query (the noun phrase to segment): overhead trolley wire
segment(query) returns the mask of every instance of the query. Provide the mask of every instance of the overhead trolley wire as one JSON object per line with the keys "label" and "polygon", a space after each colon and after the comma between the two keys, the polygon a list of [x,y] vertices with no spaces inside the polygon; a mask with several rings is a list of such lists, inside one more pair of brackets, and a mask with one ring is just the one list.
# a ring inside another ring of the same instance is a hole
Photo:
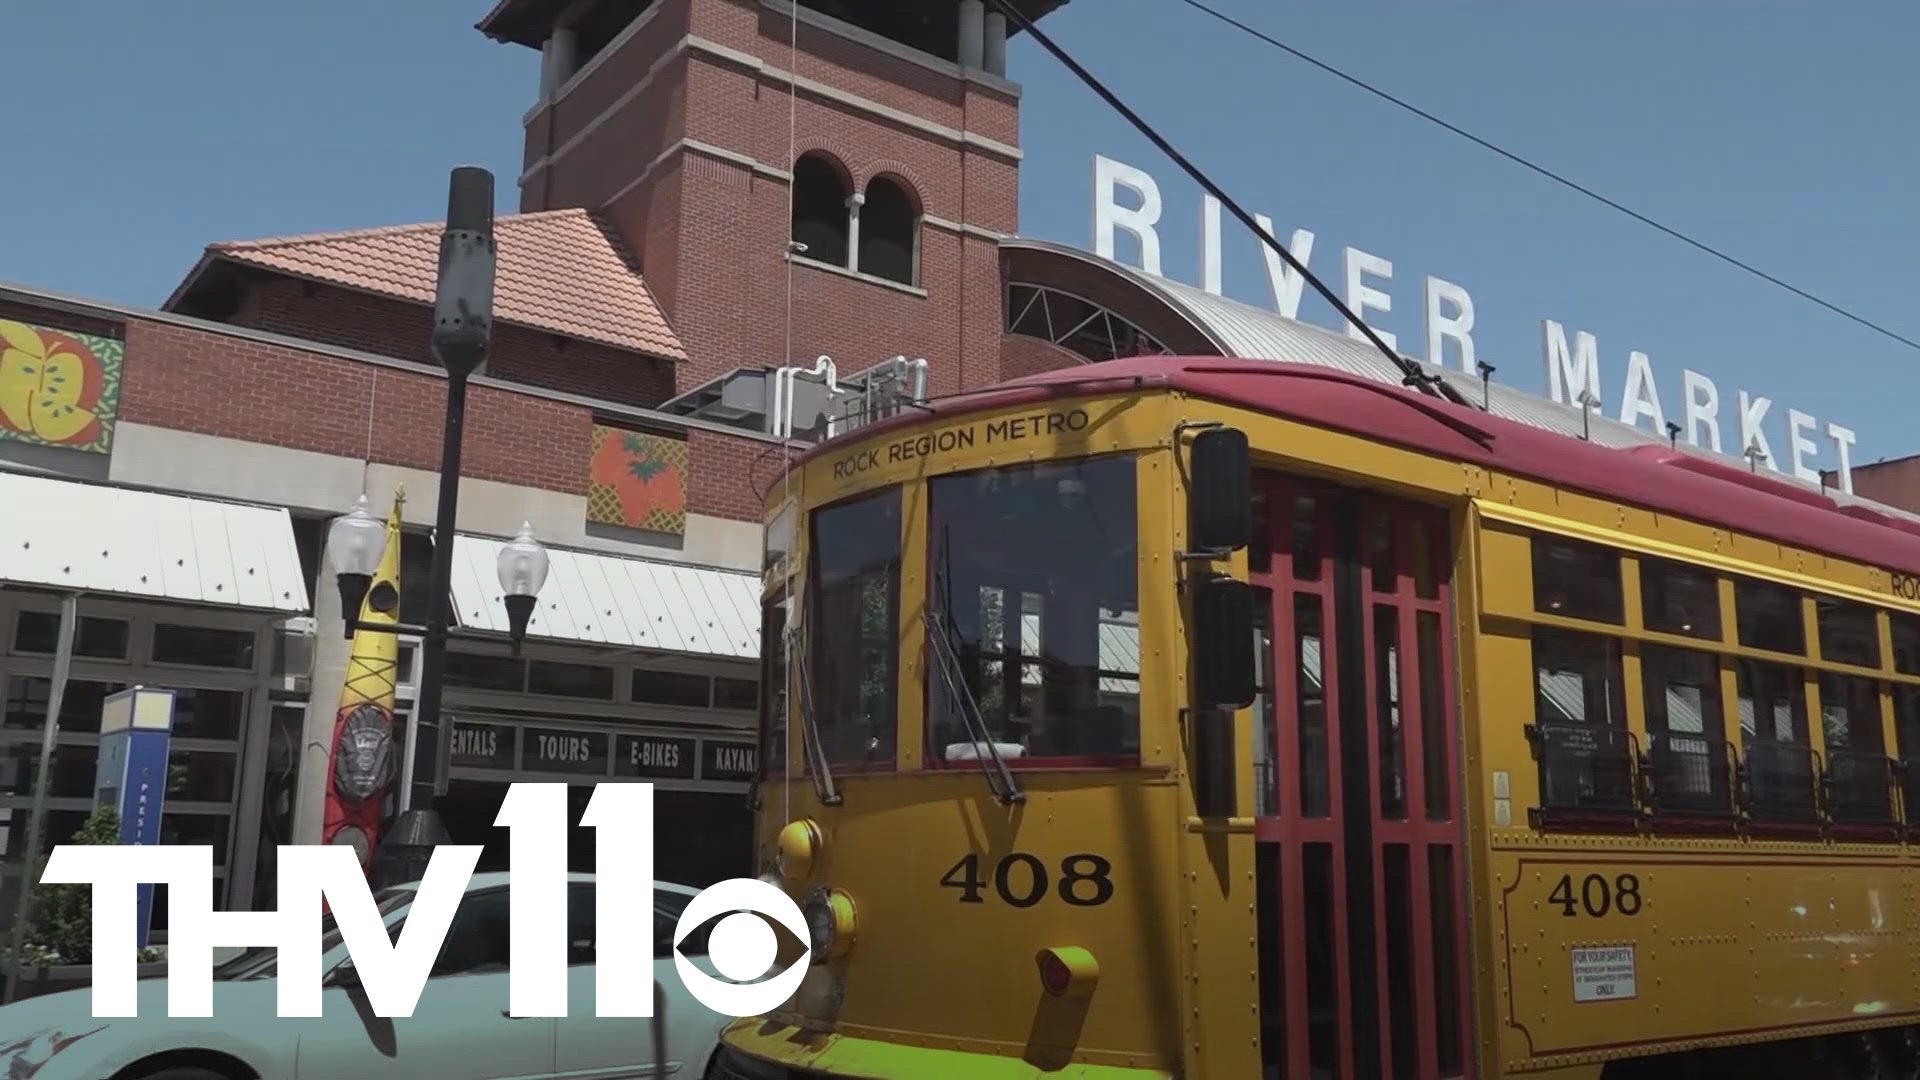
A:
{"label": "overhead trolley wire", "polygon": [[1883,336],[1920,351],[1920,342],[1790,283],[1751,264],[1628,207],[1604,195],[1460,127],[1274,37],[1199,0],[1179,0],[1190,7],[1448,131],[1556,183],[1570,189],[1738,269],[1759,278]]}
{"label": "overhead trolley wire", "polygon": [[1256,224],[1255,219],[1118,97],[1041,30],[1009,0],[989,0],[1009,20],[1035,40],[1214,197],[1304,279],[1402,372],[1404,384],[1459,404],[1470,404],[1451,384],[1431,374],[1390,346],[1278,240]]}

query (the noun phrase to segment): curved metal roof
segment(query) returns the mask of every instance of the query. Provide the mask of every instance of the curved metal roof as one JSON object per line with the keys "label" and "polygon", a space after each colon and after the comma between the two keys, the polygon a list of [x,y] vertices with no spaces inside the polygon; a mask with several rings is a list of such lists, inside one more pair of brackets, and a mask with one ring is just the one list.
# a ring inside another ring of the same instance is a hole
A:
{"label": "curved metal roof", "polygon": [[[1110,274],[1158,298],[1217,347],[1222,357],[1302,363],[1332,368],[1371,380],[1402,386],[1405,377],[1371,343],[1285,317],[1281,314],[1134,268],[1061,243],[1011,236],[1000,243],[1008,253],[1029,251],[1071,260],[1086,268]],[[1454,369],[1439,367],[1402,353],[1403,358],[1452,385],[1467,402],[1499,417],[1569,437],[1581,438],[1607,448],[1668,447],[1668,439],[1596,412],[1583,422],[1581,409],[1495,382],[1483,388],[1480,379]],[[1766,474],[1819,492],[1841,505],[1858,505],[1919,522],[1920,516],[1831,488],[1823,489],[1784,472]],[[1677,450],[1746,469],[1746,459],[1679,442]]]}

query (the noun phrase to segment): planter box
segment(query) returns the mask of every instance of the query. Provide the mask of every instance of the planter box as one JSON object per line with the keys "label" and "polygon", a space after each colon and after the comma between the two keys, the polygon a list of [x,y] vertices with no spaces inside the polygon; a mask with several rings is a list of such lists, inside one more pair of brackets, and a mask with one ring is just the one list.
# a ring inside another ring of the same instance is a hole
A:
{"label": "planter box", "polygon": [[[21,985],[14,1000],[91,987],[92,965],[53,965],[23,968],[21,972]],[[167,964],[162,962],[137,964],[137,979],[165,977]],[[4,980],[6,968],[0,966],[0,980]]]}

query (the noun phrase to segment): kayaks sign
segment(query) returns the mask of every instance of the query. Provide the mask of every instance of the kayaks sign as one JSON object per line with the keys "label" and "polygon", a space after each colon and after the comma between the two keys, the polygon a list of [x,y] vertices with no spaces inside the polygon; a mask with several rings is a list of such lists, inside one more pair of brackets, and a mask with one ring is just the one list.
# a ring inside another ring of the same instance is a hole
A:
{"label": "kayaks sign", "polygon": [[961,426],[920,432],[852,451],[834,460],[832,470],[833,480],[844,481],[882,468],[902,465],[919,459],[934,458],[984,445],[1015,443],[1030,439],[1085,432],[1093,421],[1085,408],[1069,408],[1001,416]]}

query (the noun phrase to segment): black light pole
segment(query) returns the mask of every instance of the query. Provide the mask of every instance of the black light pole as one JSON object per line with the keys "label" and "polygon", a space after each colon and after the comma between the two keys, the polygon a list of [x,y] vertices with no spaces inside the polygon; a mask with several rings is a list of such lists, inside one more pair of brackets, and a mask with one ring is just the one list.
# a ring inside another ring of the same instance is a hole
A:
{"label": "black light pole", "polygon": [[450,180],[448,210],[441,240],[432,343],[434,353],[447,372],[447,394],[433,552],[419,691],[414,707],[413,771],[405,779],[411,790],[398,819],[382,845],[375,871],[377,885],[420,879],[433,846],[447,841],[446,829],[432,803],[440,792],[443,727],[440,711],[450,613],[450,597],[468,379],[487,357],[493,313],[496,252],[493,228],[494,177],[484,169],[468,166],[453,169]]}
{"label": "black light pole", "polygon": [[[360,629],[419,634],[423,641],[419,693],[411,714],[409,745],[412,767],[403,779],[398,819],[381,844],[372,875],[377,887],[421,879],[433,848],[449,838],[432,800],[442,793],[451,749],[450,727],[440,716],[447,643],[454,634],[450,592],[456,529],[465,408],[469,379],[487,358],[493,312],[496,253],[493,219],[494,177],[484,169],[464,165],[452,171],[446,224],[441,239],[432,346],[447,375],[447,396],[426,625],[360,624],[358,616],[385,543],[384,532],[363,506],[335,522],[328,542],[336,567],[347,637]],[[500,554],[500,574],[516,654],[548,567],[545,553],[526,527]]]}

